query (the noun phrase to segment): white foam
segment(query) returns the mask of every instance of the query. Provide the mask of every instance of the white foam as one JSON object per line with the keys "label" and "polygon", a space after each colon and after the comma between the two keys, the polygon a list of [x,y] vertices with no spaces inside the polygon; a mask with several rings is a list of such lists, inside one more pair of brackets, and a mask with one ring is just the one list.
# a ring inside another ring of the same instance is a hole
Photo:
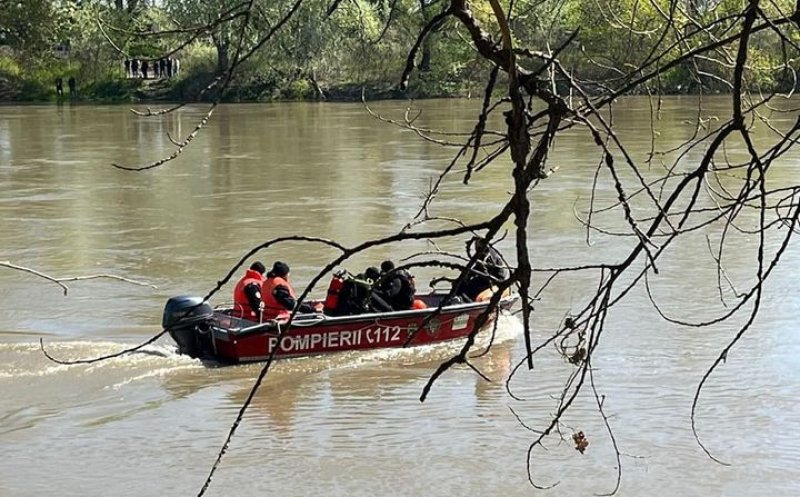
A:
{"label": "white foam", "polygon": [[[86,373],[91,373],[98,369],[110,367],[121,367],[130,368],[151,365],[162,365],[165,363],[177,366],[181,365],[200,364],[198,360],[190,358],[189,356],[179,354],[174,346],[162,345],[149,345],[139,350],[109,359],[90,364],[86,369]],[[121,347],[117,352],[125,349],[127,347]],[[112,353],[116,352],[107,352],[106,355]]]}
{"label": "white foam", "polygon": [[79,365],[54,365],[43,369],[35,370],[27,370],[19,368],[11,368],[5,371],[0,371],[0,379],[11,378],[20,378],[43,377],[62,373],[78,366]]}
{"label": "white foam", "polygon": [[[77,370],[83,375],[89,375],[110,369],[128,369],[147,368],[167,365],[173,367],[200,366],[200,361],[178,354],[174,346],[166,345],[149,345],[135,352],[89,364],[54,364],[44,357],[38,343],[15,343],[13,344],[0,344],[0,351],[13,353],[15,357],[23,359],[15,364],[8,362],[0,365],[0,379],[9,378],[44,377]],[[64,361],[84,360],[114,354],[130,348],[131,344],[114,342],[71,341],[69,342],[51,342],[45,344],[45,350],[54,358]]]}
{"label": "white foam", "polygon": [[[390,348],[349,352],[325,357],[334,366],[348,368],[357,367],[363,365],[372,365],[387,361],[409,361],[416,362],[434,359],[446,354],[455,354],[459,352],[465,343],[465,338],[427,345],[402,348]],[[523,325],[515,316],[504,312],[498,318],[493,344],[497,344],[513,340],[522,335]],[[472,353],[481,351],[490,344],[492,337],[492,327],[487,327],[478,334],[472,349]]]}
{"label": "white foam", "polygon": [[20,342],[16,343],[0,343],[0,351],[21,352],[34,352],[38,351],[40,347],[38,343]]}
{"label": "white foam", "polygon": [[161,378],[178,371],[190,370],[203,367],[199,361],[191,364],[186,364],[177,366],[165,367],[152,370],[146,372],[123,380],[115,384],[104,387],[104,390],[118,390],[125,386],[135,382],[151,378]]}

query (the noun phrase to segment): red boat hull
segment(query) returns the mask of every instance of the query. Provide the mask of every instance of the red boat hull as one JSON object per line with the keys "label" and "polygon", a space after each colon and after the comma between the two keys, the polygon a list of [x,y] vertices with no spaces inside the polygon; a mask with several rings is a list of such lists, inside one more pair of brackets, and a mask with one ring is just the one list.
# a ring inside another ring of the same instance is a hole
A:
{"label": "red boat hull", "polygon": [[[349,351],[426,345],[467,337],[474,329],[478,316],[486,310],[489,302],[477,302],[444,307],[440,313],[434,316],[436,308],[393,312],[334,317],[321,315],[299,315],[288,329],[281,329],[281,325],[276,323],[260,324],[247,322],[230,316],[223,311],[216,311],[210,335],[214,359],[234,363],[264,361],[274,353],[275,358],[304,356]],[[501,308],[509,309],[517,298],[512,296],[501,300]],[[434,302],[440,295],[432,295],[425,299]],[[486,323],[492,324],[494,313]]]}

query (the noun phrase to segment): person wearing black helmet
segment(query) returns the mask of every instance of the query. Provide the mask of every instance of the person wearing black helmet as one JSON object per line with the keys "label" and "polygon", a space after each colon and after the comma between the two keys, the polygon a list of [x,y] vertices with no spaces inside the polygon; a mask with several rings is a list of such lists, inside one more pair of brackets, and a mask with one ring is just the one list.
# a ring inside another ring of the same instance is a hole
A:
{"label": "person wearing black helmet", "polygon": [[[297,305],[297,299],[296,294],[289,280],[290,269],[288,265],[281,261],[276,261],[262,284],[262,302],[264,306],[263,313],[263,319],[288,319],[292,311]],[[316,311],[313,307],[304,303],[299,306],[298,312],[305,313],[311,313]]]}
{"label": "person wearing black helmet", "polygon": [[485,239],[476,236],[466,243],[467,255],[471,258],[473,254],[477,254],[476,262],[472,269],[472,272],[464,284],[461,289],[461,295],[472,301],[476,300],[481,293],[490,288],[498,282],[508,278],[508,272],[507,265],[499,251],[487,243]]}
{"label": "person wearing black helmet", "polygon": [[241,279],[237,283],[234,289],[234,303],[233,316],[240,317],[254,321],[258,321],[262,309],[261,288],[266,270],[264,264],[259,261],[255,261],[249,268]]}
{"label": "person wearing black helmet", "polygon": [[377,267],[371,266],[366,269],[364,273],[357,278],[364,282],[364,289],[366,296],[365,302],[367,311],[387,312],[393,310],[393,308],[381,291],[379,285],[382,275],[381,271]]}
{"label": "person wearing black helmet", "polygon": [[369,267],[362,273],[354,276],[346,271],[342,271],[336,274],[329,289],[329,297],[333,291],[333,297],[326,302],[325,313],[332,316],[354,315],[371,312],[388,312],[394,309],[385,301],[378,287],[378,282],[381,276],[380,271],[375,267]]}
{"label": "person wearing black helmet", "polygon": [[404,270],[396,270],[394,263],[390,260],[385,260],[381,265],[381,274],[378,286],[378,291],[385,301],[395,310],[406,310],[411,309],[414,305],[415,286],[414,279],[408,271]]}

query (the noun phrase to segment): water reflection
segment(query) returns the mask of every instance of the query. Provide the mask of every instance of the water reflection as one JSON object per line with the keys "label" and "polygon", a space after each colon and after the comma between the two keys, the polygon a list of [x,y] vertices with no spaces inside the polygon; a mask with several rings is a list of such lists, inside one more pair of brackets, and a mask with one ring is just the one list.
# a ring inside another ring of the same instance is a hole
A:
{"label": "water reflection", "polygon": [[[432,176],[446,165],[453,151],[416,139],[413,134],[376,123],[357,105],[323,104],[225,105],[177,162],[140,175],[112,169],[108,163],[143,164],[172,152],[166,132],[177,138],[190,130],[206,108],[192,106],[158,120],[138,117],[117,106],[5,106],[0,117],[0,257],[63,276],[109,271],[160,286],[157,291],[99,280],[74,285],[70,297],[25,275],[0,270],[1,391],[8,400],[0,412],[5,460],[0,465],[4,491],[23,496],[52,492],[40,475],[46,472],[66,495],[102,486],[115,495],[186,494],[196,490],[259,370],[259,365],[214,369],[177,357],[144,356],[95,367],[55,368],[41,360],[35,339],[47,331],[59,354],[90,356],[142,340],[157,332],[164,300],[179,293],[204,294],[248,248],[269,238],[293,233],[334,238],[348,245],[397,231],[414,214]],[[510,402],[526,423],[547,422],[570,366],[553,352],[540,358],[534,371],[522,370],[511,384],[525,403],[512,402],[505,394],[503,379],[524,354],[520,339],[498,342],[490,354],[474,363],[494,381],[488,383],[463,366],[446,373],[424,405],[417,400],[433,369],[458,348],[279,361],[260,390],[215,484],[243,495],[262,495],[266,490],[296,496],[321,487],[332,495],[374,495],[407,490],[406,495],[530,495],[524,471],[529,434],[507,410]],[[764,297],[764,314],[713,380],[701,406],[700,432],[738,465],[732,469],[711,465],[695,445],[686,419],[694,386],[718,350],[737,332],[734,325],[696,331],[667,326],[651,308],[646,293],[637,289],[611,314],[594,367],[620,442],[627,453],[648,456],[643,464],[624,463],[623,495],[672,495],[696,488],[696,495],[759,496],[769,482],[771,496],[797,496],[796,437],[787,436],[800,422],[794,404],[799,376],[794,267],[800,263],[800,252],[791,246]],[[590,248],[574,213],[586,213],[597,157],[594,143],[577,129],[557,138],[551,159],[559,171],[532,191],[531,259],[540,267],[613,260],[632,242],[625,239],[599,240]],[[591,434],[590,452],[582,456],[565,444],[536,459],[537,473],[564,481],[551,496],[592,494],[613,472],[614,461],[592,398],[579,398],[569,423]],[[688,239],[693,244],[676,244],[651,282],[656,299],[678,303],[664,308],[700,320],[719,309],[715,272],[702,269],[705,240]],[[510,163],[501,159],[465,186],[455,177],[438,198],[435,214],[472,220],[487,216],[508,198]],[[534,313],[534,340],[541,340],[570,312],[583,304],[598,275],[576,275],[555,280]],[[640,159],[650,155],[650,107],[645,99],[620,101],[613,118],[630,153]],[[654,121],[661,149],[676,146],[695,132],[694,99],[665,100],[661,120]],[[481,102],[427,101],[418,125],[462,132],[471,128]],[[335,254],[315,246],[290,242],[259,257],[289,260],[298,287]],[[725,268],[738,282],[752,277],[747,237],[733,237]],[[374,250],[346,264],[359,269],[388,257],[396,259],[427,247],[420,243]],[[795,182],[799,161],[794,154],[783,158],[771,179],[776,187]],[[725,101],[704,101],[703,117],[729,115]],[[120,461],[147,474],[140,484],[119,472]],[[614,202],[617,193],[605,183],[597,195],[598,206]],[[655,157],[648,178],[673,161],[676,153]],[[383,102],[375,109],[402,115],[406,102]],[[611,229],[625,225],[621,215],[596,218]],[[691,151],[679,167],[695,166],[702,151]],[[281,463],[266,480],[266,468],[278,449]],[[463,239],[442,242],[442,250],[463,250]],[[726,152],[736,161],[744,155],[733,141]],[[769,130],[757,128],[755,140],[775,139]],[[500,245],[514,259],[511,240]],[[420,269],[418,283],[435,276]],[[777,115],[776,126],[791,124]]]}
{"label": "water reflection", "polygon": [[505,383],[509,376],[513,367],[512,360],[512,349],[514,344],[506,342],[493,345],[489,353],[481,358],[471,360],[475,365],[490,381],[477,377],[475,383],[475,395],[478,401],[486,400],[490,398],[495,398],[503,395],[505,391]]}
{"label": "water reflection", "polygon": [[[327,411],[343,413],[362,409],[365,404],[390,403],[395,399],[406,402],[419,396],[432,371],[442,362],[458,350],[458,346],[451,345],[373,352],[357,352],[305,358],[280,360],[274,363],[264,382],[253,399],[247,415],[248,422],[281,436],[291,436],[297,428],[299,420],[313,416],[312,412],[322,407]],[[207,388],[224,388],[231,413],[244,403],[263,364],[259,363],[210,369],[195,368],[173,372],[163,378],[162,385],[173,401],[192,396]],[[456,367],[453,373],[473,386],[473,399],[462,399],[470,405],[502,396],[506,379],[511,367],[511,356],[514,342],[495,343],[490,354],[474,360],[475,366],[492,381],[487,381],[464,367]],[[355,428],[364,420],[345,414],[335,416],[338,426]]]}

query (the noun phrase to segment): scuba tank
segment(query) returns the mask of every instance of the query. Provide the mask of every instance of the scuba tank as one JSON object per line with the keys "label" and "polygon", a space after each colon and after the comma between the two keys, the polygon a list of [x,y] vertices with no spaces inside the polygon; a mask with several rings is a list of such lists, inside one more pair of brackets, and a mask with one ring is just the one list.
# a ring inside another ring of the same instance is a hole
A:
{"label": "scuba tank", "polygon": [[324,313],[332,315],[335,313],[340,301],[340,296],[342,289],[344,286],[346,271],[342,270],[334,274],[329,286],[324,304]]}

